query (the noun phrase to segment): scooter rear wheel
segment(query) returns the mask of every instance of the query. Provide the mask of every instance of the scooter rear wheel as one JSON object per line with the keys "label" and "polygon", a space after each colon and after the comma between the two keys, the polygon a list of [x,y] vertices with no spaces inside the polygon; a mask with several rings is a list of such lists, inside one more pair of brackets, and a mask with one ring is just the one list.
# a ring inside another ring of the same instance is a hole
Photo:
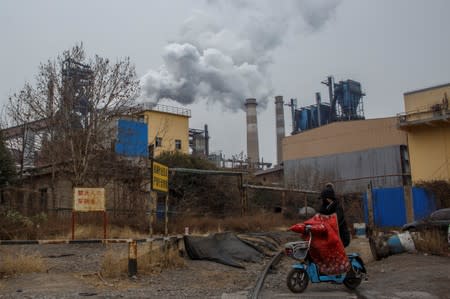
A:
{"label": "scooter rear wheel", "polygon": [[353,290],[355,289],[361,284],[362,280],[361,273],[358,272],[360,271],[355,272],[352,268],[350,271],[348,271],[346,276],[343,282],[346,287],[351,290]]}
{"label": "scooter rear wheel", "polygon": [[307,287],[309,282],[309,277],[307,273],[304,269],[292,269],[289,273],[287,277],[287,285],[291,292],[296,293],[300,293],[304,291]]}

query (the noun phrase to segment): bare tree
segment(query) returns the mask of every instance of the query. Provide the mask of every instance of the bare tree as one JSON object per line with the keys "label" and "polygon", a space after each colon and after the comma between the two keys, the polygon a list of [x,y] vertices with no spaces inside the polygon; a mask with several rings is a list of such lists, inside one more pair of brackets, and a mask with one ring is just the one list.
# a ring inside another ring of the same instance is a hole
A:
{"label": "bare tree", "polygon": [[[6,109],[10,121],[9,125],[22,125],[38,133],[39,144],[34,143],[34,150],[39,152],[38,160],[40,164],[52,165],[53,172],[68,173],[73,186],[80,186],[87,183],[90,173],[97,173],[92,169],[100,153],[105,151],[111,143],[112,133],[115,129],[113,124],[118,117],[128,112],[130,108],[134,106],[134,101],[139,90],[139,82],[136,77],[135,70],[128,57],[114,62],[96,55],[92,58],[87,58],[82,44],[78,44],[55,59],[40,65],[35,84],[26,83],[22,90],[10,97]],[[24,140],[22,152],[25,152],[26,144]]]}

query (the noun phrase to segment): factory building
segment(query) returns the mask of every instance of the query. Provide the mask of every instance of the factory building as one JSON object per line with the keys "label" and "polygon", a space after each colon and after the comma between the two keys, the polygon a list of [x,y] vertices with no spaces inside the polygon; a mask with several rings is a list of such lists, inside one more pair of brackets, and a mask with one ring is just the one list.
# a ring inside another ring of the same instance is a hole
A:
{"label": "factory building", "polygon": [[404,98],[405,112],[398,115],[398,126],[407,133],[409,150],[411,165],[411,175],[414,184],[422,181],[443,180],[450,181],[450,111],[448,102],[450,93],[450,83],[446,84],[408,92],[404,93]]}
{"label": "factory building", "polygon": [[339,192],[364,192],[371,181],[373,187],[388,187],[401,186],[408,183],[409,165],[407,150],[407,133],[397,129],[397,117],[375,119],[333,122],[329,124],[287,137],[283,139],[284,175],[285,185],[289,187],[318,189],[321,185],[328,181],[334,182]]}
{"label": "factory building", "polygon": [[391,117],[365,120],[363,102],[364,93],[359,82],[348,79],[336,83],[331,75],[323,82],[328,88],[329,103],[323,101],[319,92],[315,94],[315,104],[298,108],[295,99],[291,99],[290,104],[293,123],[293,130],[292,135],[282,139],[282,149],[284,181],[286,187],[293,188],[319,189],[328,181],[335,183],[336,189],[340,192],[362,192],[366,190],[369,183],[375,188],[380,187],[396,187],[410,184],[410,166],[407,145],[407,134],[397,127],[397,117]]}
{"label": "factory building", "polygon": [[191,111],[188,109],[163,105],[149,106],[151,105],[142,105],[143,110],[138,114],[140,119],[148,125],[148,133],[149,153],[155,157],[166,151],[178,151],[185,154],[189,154],[189,119],[191,116]]}

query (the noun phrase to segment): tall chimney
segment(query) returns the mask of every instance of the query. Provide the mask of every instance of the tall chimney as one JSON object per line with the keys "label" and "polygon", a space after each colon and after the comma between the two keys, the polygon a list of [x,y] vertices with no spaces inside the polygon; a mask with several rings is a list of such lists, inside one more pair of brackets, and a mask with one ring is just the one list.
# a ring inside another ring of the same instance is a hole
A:
{"label": "tall chimney", "polygon": [[207,159],[209,156],[209,137],[208,126],[206,123],[204,126],[205,143],[205,155]]}
{"label": "tall chimney", "polygon": [[250,163],[254,163],[259,162],[259,152],[258,137],[257,118],[256,105],[257,107],[256,99],[250,98],[245,101],[246,110],[247,130],[247,155]]}
{"label": "tall chimney", "polygon": [[277,96],[275,98],[275,102],[276,124],[276,128],[277,150],[277,164],[279,165],[283,162],[282,151],[282,140],[285,136],[284,110],[284,106],[283,97],[281,96]]}
{"label": "tall chimney", "polygon": [[321,96],[320,92],[316,92],[316,97],[317,113],[317,121],[319,128],[321,125]]}

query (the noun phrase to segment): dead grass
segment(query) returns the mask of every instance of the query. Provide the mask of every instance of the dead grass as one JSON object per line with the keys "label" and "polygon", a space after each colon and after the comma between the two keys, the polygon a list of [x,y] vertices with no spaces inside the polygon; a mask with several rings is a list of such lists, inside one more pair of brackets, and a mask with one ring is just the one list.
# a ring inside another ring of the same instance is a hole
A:
{"label": "dead grass", "polygon": [[112,226],[107,233],[107,238],[147,238],[149,235],[142,232],[137,231],[127,226],[123,227]]}
{"label": "dead grass", "polygon": [[109,249],[105,254],[103,260],[101,268],[101,272],[104,277],[113,278],[119,277],[123,274],[127,273],[127,267],[128,263],[127,258],[127,251],[114,251],[113,249]]}
{"label": "dead grass", "polygon": [[[103,239],[104,235],[103,228],[102,226],[92,225],[78,225],[75,230],[75,239]],[[112,226],[107,228],[107,238],[145,238],[149,235],[138,231],[134,230],[127,226],[123,227]],[[61,237],[64,238],[70,239],[72,236],[71,232]]]}
{"label": "dead grass", "polygon": [[[258,214],[243,216],[216,217],[214,216],[182,216],[169,219],[169,234],[183,234],[187,226],[191,234],[204,234],[217,232],[230,231],[240,233],[244,232],[273,231],[284,229],[300,221],[300,219],[286,217],[280,213],[259,212]],[[18,232],[17,235],[7,237],[14,239],[71,239],[72,235],[70,222],[58,221],[58,219],[50,217],[48,222],[40,226],[30,228],[28,232]],[[107,238],[144,238],[148,237],[148,231],[146,226],[140,226],[136,230],[130,226],[122,226],[109,224],[107,228]],[[84,224],[78,223],[75,228],[75,239],[102,239],[104,236],[102,223],[91,224]],[[153,227],[155,234],[160,234],[164,232],[164,223],[156,222]]]}
{"label": "dead grass", "polygon": [[162,248],[158,248],[150,250],[147,244],[147,251],[140,255],[138,253],[138,272],[147,274],[154,273],[158,273],[166,269],[173,269],[182,268],[185,266],[185,262],[184,258],[180,257],[178,250],[174,248],[172,249],[162,250]]}
{"label": "dead grass", "polygon": [[[175,248],[168,249],[165,251],[158,245],[154,244],[152,249],[150,250],[150,243],[146,243],[138,246],[138,257],[137,261],[139,274],[148,274],[159,273],[165,269],[181,268],[185,266],[185,260],[179,256],[178,250]],[[101,273],[104,277],[111,278],[116,278],[127,275],[128,270],[128,254],[127,250],[121,251],[120,252],[109,249],[106,253],[103,260]]]}
{"label": "dead grass", "polygon": [[47,268],[44,261],[39,253],[35,252],[29,253],[22,251],[15,252],[7,250],[1,251],[0,258],[0,273],[6,275],[10,275],[23,273],[44,272]]}
{"label": "dead grass", "polygon": [[418,251],[432,254],[437,255],[444,255],[448,253],[448,249],[447,232],[443,230],[435,229],[427,230],[422,232],[418,232],[413,235],[415,246]]}
{"label": "dead grass", "polygon": [[287,219],[280,213],[260,213],[255,215],[243,216],[233,216],[224,218],[206,217],[188,217],[180,218],[177,222],[170,225],[170,227],[173,233],[184,233],[185,227],[188,227],[191,234],[201,234],[226,231],[241,232],[275,231],[279,230],[283,230],[300,221],[300,220]]}

